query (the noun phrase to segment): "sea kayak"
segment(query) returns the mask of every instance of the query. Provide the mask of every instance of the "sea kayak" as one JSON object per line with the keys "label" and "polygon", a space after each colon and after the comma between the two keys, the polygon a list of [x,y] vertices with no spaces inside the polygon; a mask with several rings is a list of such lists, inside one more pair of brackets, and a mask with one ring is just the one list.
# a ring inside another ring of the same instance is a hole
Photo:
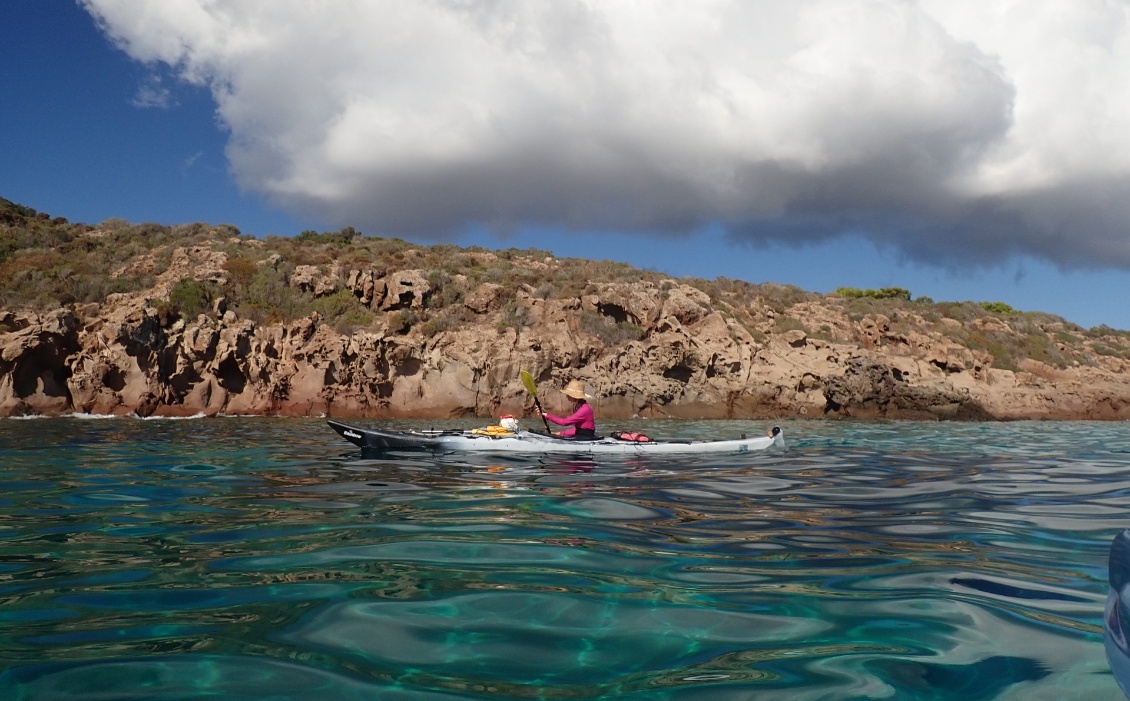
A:
{"label": "sea kayak", "polygon": [[1125,529],[1115,536],[1110,548],[1108,574],[1110,588],[1104,618],[1104,640],[1108,661],[1116,681],[1125,694],[1130,698],[1130,529]]}
{"label": "sea kayak", "polygon": [[738,454],[785,448],[784,437],[779,427],[774,427],[767,435],[726,440],[686,441],[649,440],[645,442],[606,437],[591,440],[566,438],[520,429],[504,432],[480,430],[444,430],[402,431],[362,428],[330,420],[329,425],[344,438],[369,453],[378,453],[406,451],[507,453],[512,454],[618,454],[623,455]]}

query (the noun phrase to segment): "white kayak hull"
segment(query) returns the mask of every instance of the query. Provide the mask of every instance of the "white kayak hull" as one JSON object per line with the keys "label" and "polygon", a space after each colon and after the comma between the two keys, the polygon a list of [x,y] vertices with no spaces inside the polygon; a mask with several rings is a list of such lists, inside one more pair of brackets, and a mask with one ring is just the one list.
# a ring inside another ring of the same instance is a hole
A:
{"label": "white kayak hull", "polygon": [[781,429],[774,427],[769,435],[727,440],[697,441],[663,441],[635,442],[606,437],[593,440],[563,438],[519,429],[516,433],[504,435],[486,435],[469,431],[398,431],[361,428],[330,420],[329,424],[338,434],[367,452],[376,453],[409,451],[506,453],[510,454],[635,455],[658,455],[739,454],[786,448]]}

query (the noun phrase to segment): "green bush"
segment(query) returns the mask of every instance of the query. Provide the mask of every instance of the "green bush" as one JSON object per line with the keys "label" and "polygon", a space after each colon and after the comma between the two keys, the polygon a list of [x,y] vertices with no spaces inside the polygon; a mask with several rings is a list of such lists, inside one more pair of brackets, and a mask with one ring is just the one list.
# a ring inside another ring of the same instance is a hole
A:
{"label": "green bush", "polygon": [[224,265],[224,269],[228,276],[229,284],[239,288],[243,288],[249,286],[254,279],[258,271],[258,266],[256,262],[245,256],[228,257]]}
{"label": "green bush", "polygon": [[31,219],[35,217],[38,213],[34,209],[8,200],[4,198],[0,197],[0,214],[13,217],[11,221]]}
{"label": "green bush", "polygon": [[452,305],[461,304],[467,292],[457,282],[450,273],[443,269],[432,269],[425,275],[431,289],[423,302],[427,309],[443,309]]}
{"label": "green bush", "polygon": [[1018,310],[1003,302],[996,301],[994,302],[979,302],[978,305],[982,308],[992,313],[1008,315],[1019,314]]}
{"label": "green bush", "polygon": [[956,340],[970,350],[987,352],[993,359],[993,366],[1000,369],[1017,371],[1015,348],[1004,335],[994,331],[985,331],[975,328],[957,331]]}
{"label": "green bush", "polygon": [[936,309],[943,317],[952,319],[960,322],[965,323],[984,316],[984,310],[977,305],[969,302],[944,302],[936,304]]}
{"label": "green bush", "polygon": [[200,281],[190,277],[186,277],[181,279],[173,286],[168,295],[167,306],[163,311],[170,311],[182,318],[192,319],[200,314],[210,312],[214,301],[220,294],[216,285]]}
{"label": "green bush", "polygon": [[1130,339],[1130,331],[1115,329],[1107,325],[1103,324],[1091,328],[1086,332],[1088,336],[1094,338],[1108,336],[1112,336]]}
{"label": "green bush", "polygon": [[508,328],[513,328],[519,330],[529,325],[530,321],[529,314],[529,308],[518,304],[516,300],[510,300],[503,310],[500,320],[497,325],[498,331],[503,331]]}
{"label": "green bush", "polygon": [[808,331],[801,321],[793,317],[786,315],[778,315],[774,320],[774,324],[776,331],[781,333],[796,330],[804,331],[807,335]]}
{"label": "green bush", "polygon": [[311,304],[312,310],[318,313],[326,323],[330,324],[340,333],[347,334],[359,328],[364,328],[371,325],[374,318],[371,312],[363,306],[355,296],[348,290],[340,290],[334,294],[314,299]]}
{"label": "green bush", "polygon": [[580,330],[601,340],[607,346],[617,346],[625,343],[642,339],[645,335],[644,331],[639,325],[626,321],[618,322],[611,318],[595,312],[586,310],[581,313],[579,324]]}
{"label": "green bush", "polygon": [[406,334],[415,326],[423,321],[419,312],[414,309],[404,309],[392,312],[387,316],[388,324],[388,329],[394,333],[401,334]]}
{"label": "green bush", "polygon": [[910,291],[903,288],[895,287],[882,288],[877,290],[873,289],[869,289],[863,290],[858,288],[848,287],[839,287],[832,294],[846,298],[898,299],[908,301],[912,300]]}
{"label": "green bush", "polygon": [[245,290],[236,299],[237,311],[242,315],[270,323],[291,321],[308,315],[313,309],[312,305],[313,297],[308,293],[304,293],[289,286],[289,271],[283,266],[276,268],[269,265],[263,265],[258,267],[254,276]]}
{"label": "green bush", "polygon": [[1044,333],[1030,333],[1023,337],[1021,346],[1016,349],[1015,355],[1020,359],[1025,357],[1057,367],[1065,367],[1069,364],[1053,339]]}
{"label": "green bush", "polygon": [[353,227],[346,227],[337,232],[330,232],[318,233],[312,230],[305,230],[295,237],[294,241],[299,244],[330,244],[342,247],[349,245],[359,234]]}
{"label": "green bush", "polygon": [[1117,347],[1101,341],[1097,341],[1093,343],[1092,348],[1095,354],[1102,356],[1114,357],[1124,359],[1130,359],[1130,349],[1123,347]]}

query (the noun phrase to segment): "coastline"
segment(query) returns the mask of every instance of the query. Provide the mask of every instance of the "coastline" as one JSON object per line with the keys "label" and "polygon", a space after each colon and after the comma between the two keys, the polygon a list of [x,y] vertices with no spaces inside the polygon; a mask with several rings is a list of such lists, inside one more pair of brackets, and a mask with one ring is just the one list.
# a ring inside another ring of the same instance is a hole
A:
{"label": "coastline", "polygon": [[1130,418],[1130,378],[1121,359],[1109,358],[1110,367],[1087,366],[1062,368],[1027,359],[1017,371],[994,368],[986,355],[932,339],[928,333],[896,334],[888,318],[865,317],[858,329],[876,332],[868,345],[812,338],[800,330],[767,334],[760,342],[715,311],[703,310],[701,318],[687,324],[663,309],[645,337],[613,348],[570,331],[562,305],[539,299],[537,314],[547,321],[500,332],[490,320],[426,336],[377,330],[340,334],[314,315],[288,324],[256,324],[227,313],[161,326],[155,310],[136,298],[108,307],[58,310],[44,314],[0,312],[0,416],[85,414],[175,417],[230,415],[292,416],[381,419],[438,419],[530,413],[534,402],[518,380],[518,369],[531,369],[548,403],[563,401],[558,391],[570,378],[586,381],[603,418],[751,419],[826,418],[1001,421],[1016,420],[1125,420]]}
{"label": "coastline", "polygon": [[[444,246],[426,247],[345,232],[262,240],[196,225],[171,229],[152,225],[111,231],[13,215],[26,232],[27,253],[7,263],[17,274],[0,284],[8,309],[0,308],[0,416],[84,414],[181,417],[203,415],[323,416],[346,419],[441,419],[530,413],[534,402],[518,378],[521,370],[532,373],[547,405],[565,405],[559,390],[572,380],[585,382],[603,418],[749,419],[838,418],[983,421],[1130,419],[1130,333],[1102,327],[1086,330],[1053,315],[1018,312],[1001,303],[933,302],[897,288],[823,295],[772,283],[674,278],[605,261],[560,259],[536,250],[491,252]],[[86,259],[96,250],[104,261],[78,281],[66,255]],[[58,249],[34,247],[38,235]]]}

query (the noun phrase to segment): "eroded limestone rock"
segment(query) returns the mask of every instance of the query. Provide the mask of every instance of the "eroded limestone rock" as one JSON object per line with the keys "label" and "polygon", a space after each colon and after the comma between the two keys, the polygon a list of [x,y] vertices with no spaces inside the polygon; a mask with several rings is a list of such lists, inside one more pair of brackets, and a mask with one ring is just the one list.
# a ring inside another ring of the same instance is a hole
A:
{"label": "eroded limestone rock", "polygon": [[[456,323],[389,325],[392,317],[421,319],[438,312],[428,306],[432,288],[424,271],[351,270],[343,283],[376,316],[372,327],[343,336],[316,314],[284,324],[258,324],[219,307],[194,319],[170,319],[157,312],[154,300],[185,273],[219,281],[225,261],[198,246],[173,255],[178,267],[160,274],[158,287],[138,295],[111,295],[103,305],[82,305],[45,314],[0,310],[0,415],[80,412],[141,415],[252,414],[405,417],[496,416],[502,413],[530,413],[532,401],[518,379],[521,369],[534,373],[547,408],[566,408],[560,388],[574,378],[588,383],[603,422],[633,416],[777,418],[806,417],[1130,419],[1130,361],[1109,353],[1090,365],[1061,368],[1031,359],[1011,369],[993,367],[994,357],[955,342],[966,330],[1005,335],[1007,325],[981,319],[967,327],[946,318],[932,325],[910,312],[849,318],[840,310],[809,301],[781,310],[755,306],[745,325],[701,291],[677,281],[600,284],[582,297],[554,298],[531,287],[483,283],[466,294]],[[581,328],[586,314],[598,314],[611,326],[632,325],[624,340],[609,344]],[[298,266],[290,282],[316,294],[342,282],[328,273]]]}

